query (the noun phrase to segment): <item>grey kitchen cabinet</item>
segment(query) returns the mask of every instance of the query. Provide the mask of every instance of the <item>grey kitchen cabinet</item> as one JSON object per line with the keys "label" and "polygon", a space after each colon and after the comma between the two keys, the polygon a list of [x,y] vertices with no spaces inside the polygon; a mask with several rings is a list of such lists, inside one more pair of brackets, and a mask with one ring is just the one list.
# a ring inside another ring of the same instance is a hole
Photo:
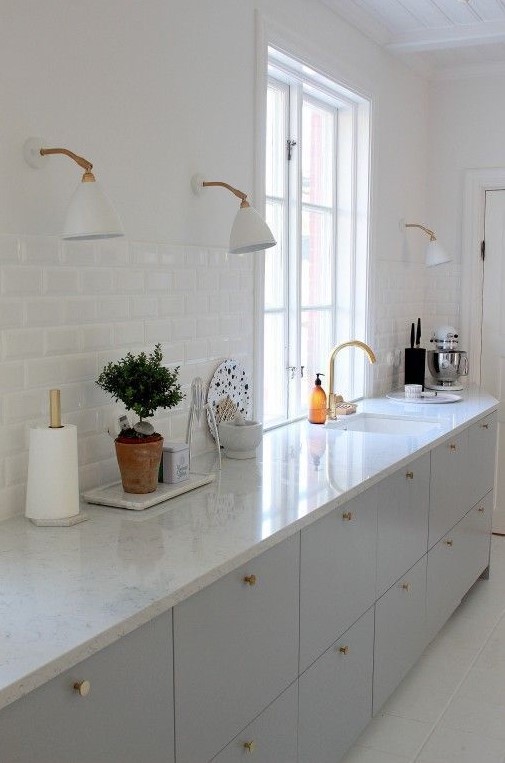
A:
{"label": "grey kitchen cabinet", "polygon": [[469,427],[469,459],[467,479],[468,489],[468,508],[473,506],[494,488],[494,484],[497,430],[497,413],[495,412]]}
{"label": "grey kitchen cabinet", "polygon": [[379,597],[427,552],[430,479],[430,454],[428,453],[410,463],[395,473],[381,481],[378,486],[377,578],[377,596]]}
{"label": "grey kitchen cabinet", "polygon": [[472,504],[469,500],[468,488],[469,456],[469,432],[468,428],[456,436],[434,448],[431,455],[430,513],[429,518],[429,548],[433,547],[464,515],[471,508]]}
{"label": "grey kitchen cabinet", "polygon": [[376,713],[420,656],[426,644],[426,571],[427,557],[425,555],[409,570],[376,602],[375,611],[374,675],[373,690],[373,712]]}
{"label": "grey kitchen cabinet", "polygon": [[373,487],[332,512],[301,532],[300,591],[300,671],[304,670],[318,657],[372,605],[375,599],[377,516],[377,488]]}
{"label": "grey kitchen cabinet", "polygon": [[174,610],[174,656],[176,754],[177,763],[202,763],[211,759],[289,685],[298,675],[299,590],[299,534],[285,540],[176,606]]}
{"label": "grey kitchen cabinet", "polygon": [[4,763],[137,763],[144,761],[151,763],[170,763],[174,762],[172,643],[171,612],[167,612],[127,635],[3,709],[0,715],[0,760]]}
{"label": "grey kitchen cabinet", "polygon": [[214,758],[212,763],[233,763],[242,761],[252,753],[255,763],[296,763],[297,759],[298,692],[298,682],[295,681],[247,727]]}
{"label": "grey kitchen cabinet", "polygon": [[374,632],[374,613],[372,607],[333,645],[328,649],[299,678],[299,763],[334,763],[342,757],[371,719],[372,709],[373,646]]}
{"label": "grey kitchen cabinet", "polygon": [[489,565],[490,538],[493,503],[493,491],[491,491],[472,508],[428,553],[427,586],[427,618],[428,640],[433,638],[459,604],[464,595]]}

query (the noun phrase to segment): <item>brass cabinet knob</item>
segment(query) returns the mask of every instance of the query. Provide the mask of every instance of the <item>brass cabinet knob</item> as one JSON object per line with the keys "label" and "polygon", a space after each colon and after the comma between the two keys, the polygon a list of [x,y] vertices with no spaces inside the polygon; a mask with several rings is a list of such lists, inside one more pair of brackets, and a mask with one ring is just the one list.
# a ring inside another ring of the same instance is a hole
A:
{"label": "brass cabinet knob", "polygon": [[90,682],[87,680],[82,680],[84,681],[75,682],[73,686],[74,692],[78,694],[82,697],[86,697],[89,693],[91,688]]}
{"label": "brass cabinet knob", "polygon": [[485,507],[483,506],[481,506],[478,508],[478,512],[483,513],[484,513],[485,509]]}
{"label": "brass cabinet knob", "polygon": [[452,443],[449,446],[450,450],[453,452],[457,450],[457,448],[456,444]]}
{"label": "brass cabinet knob", "polygon": [[256,584],[257,580],[256,575],[252,574],[244,577],[243,580],[244,583],[250,585],[248,586],[253,586]]}
{"label": "brass cabinet knob", "polygon": [[346,655],[349,653],[349,647],[348,645],[344,645],[339,647],[339,653]]}
{"label": "brass cabinet knob", "polygon": [[404,582],[406,583],[402,583],[401,588],[406,591],[409,592],[411,589],[411,584],[408,582]]}
{"label": "brass cabinet knob", "polygon": [[353,517],[353,516],[352,512],[348,511],[342,514],[342,519],[346,521],[351,521]]}
{"label": "brass cabinet knob", "polygon": [[412,480],[414,477],[414,475],[412,471],[408,471],[405,476],[406,478]]}
{"label": "brass cabinet knob", "polygon": [[453,545],[453,540],[451,539],[447,539],[449,540],[445,540],[444,542],[447,546],[452,547]]}
{"label": "brass cabinet knob", "polygon": [[250,753],[254,752],[256,745],[255,743],[252,739],[251,741],[247,741],[243,743],[243,745],[244,749],[248,751]]}

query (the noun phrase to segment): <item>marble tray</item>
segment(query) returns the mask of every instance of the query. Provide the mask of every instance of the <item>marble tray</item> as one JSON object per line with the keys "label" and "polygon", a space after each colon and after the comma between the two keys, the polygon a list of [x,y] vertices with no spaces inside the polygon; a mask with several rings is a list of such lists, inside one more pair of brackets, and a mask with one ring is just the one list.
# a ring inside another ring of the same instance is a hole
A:
{"label": "marble tray", "polygon": [[159,483],[157,489],[152,493],[138,495],[124,491],[120,482],[114,483],[86,491],[81,495],[88,503],[118,508],[140,511],[146,509],[214,481],[215,474],[191,474],[188,480],[180,483],[172,484]]}

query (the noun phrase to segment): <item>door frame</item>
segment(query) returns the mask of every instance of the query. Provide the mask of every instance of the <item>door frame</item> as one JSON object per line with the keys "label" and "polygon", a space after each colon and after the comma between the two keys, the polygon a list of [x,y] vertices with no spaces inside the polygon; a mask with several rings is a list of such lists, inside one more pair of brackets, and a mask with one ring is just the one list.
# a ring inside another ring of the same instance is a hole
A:
{"label": "door frame", "polygon": [[480,371],[481,347],[483,262],[480,255],[481,242],[484,238],[486,191],[505,189],[505,168],[487,168],[487,169],[466,170],[465,176],[462,225],[462,248],[461,271],[462,284],[461,295],[461,317],[463,333],[468,342],[468,352],[470,375],[470,380],[480,385],[481,376]]}

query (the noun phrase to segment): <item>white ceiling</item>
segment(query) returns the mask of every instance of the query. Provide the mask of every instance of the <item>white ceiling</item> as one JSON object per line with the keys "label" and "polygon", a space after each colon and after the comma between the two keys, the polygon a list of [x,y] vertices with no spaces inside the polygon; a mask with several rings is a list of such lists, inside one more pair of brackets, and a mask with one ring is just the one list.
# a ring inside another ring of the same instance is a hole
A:
{"label": "white ceiling", "polygon": [[393,53],[400,56],[411,65],[434,77],[456,76],[461,73],[478,74],[495,69],[505,70],[505,0],[322,0],[325,4],[368,36]]}

